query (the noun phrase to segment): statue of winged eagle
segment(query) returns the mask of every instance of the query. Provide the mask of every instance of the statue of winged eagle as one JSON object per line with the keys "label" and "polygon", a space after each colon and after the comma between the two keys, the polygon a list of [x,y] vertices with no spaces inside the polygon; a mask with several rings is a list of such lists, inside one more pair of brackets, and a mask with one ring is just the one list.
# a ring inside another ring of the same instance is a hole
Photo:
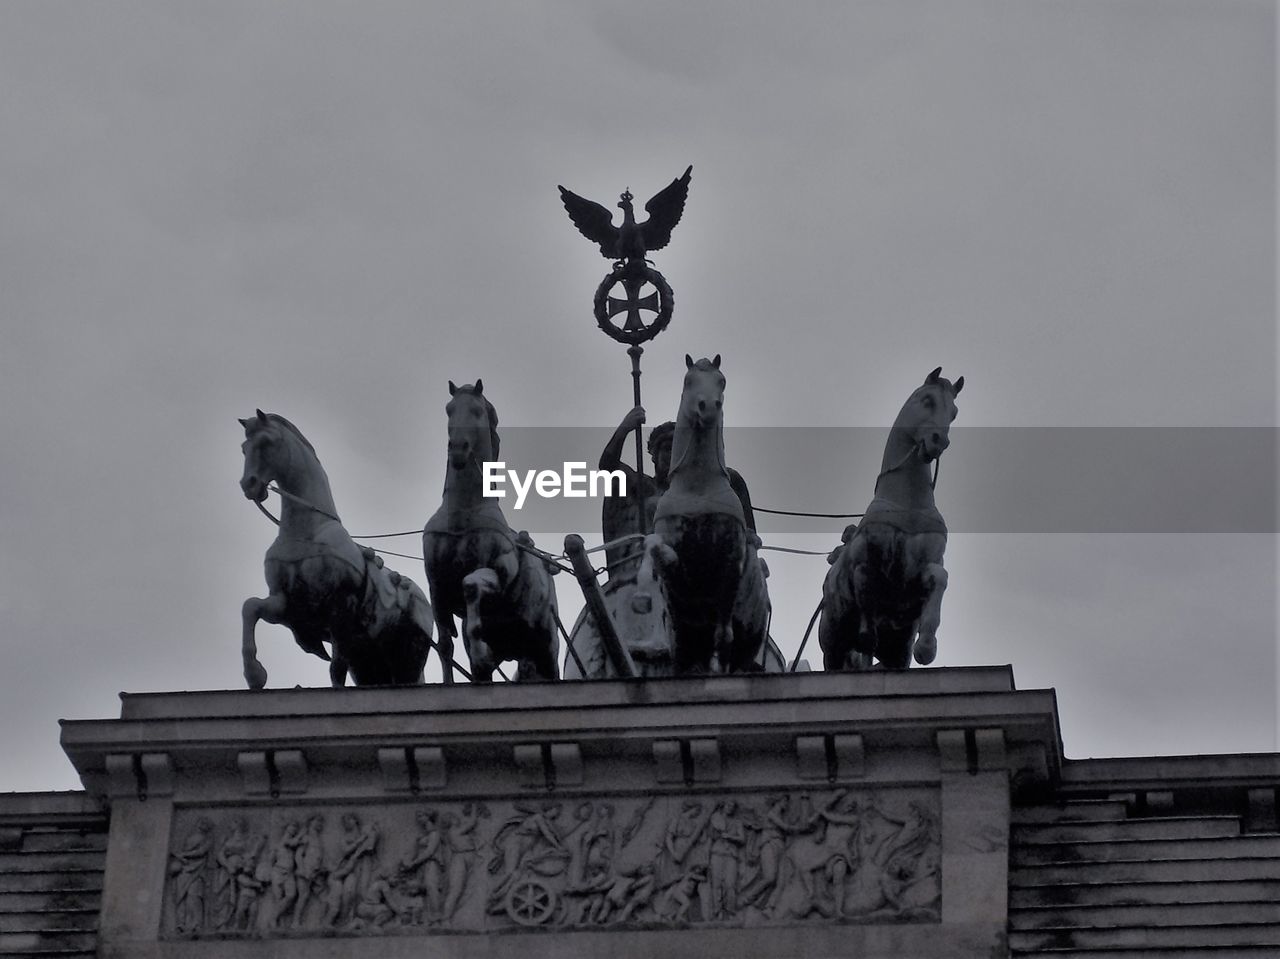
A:
{"label": "statue of winged eagle", "polygon": [[598,244],[604,257],[617,261],[637,259],[643,261],[648,251],[661,249],[669,243],[673,229],[680,221],[688,193],[692,167],[690,165],[681,177],[674,180],[644,205],[649,217],[644,223],[636,223],[632,201],[633,197],[629,190],[623,192],[617,205],[624,212],[621,226],[613,226],[613,215],[605,206],[577,195],[562,186],[559,189],[564,206],[578,230],[591,241]]}

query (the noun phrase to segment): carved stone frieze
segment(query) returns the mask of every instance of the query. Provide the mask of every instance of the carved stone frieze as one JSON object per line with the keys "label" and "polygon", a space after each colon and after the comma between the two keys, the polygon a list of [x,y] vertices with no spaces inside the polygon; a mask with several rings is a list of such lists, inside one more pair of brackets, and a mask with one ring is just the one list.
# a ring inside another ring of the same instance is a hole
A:
{"label": "carved stone frieze", "polygon": [[704,925],[751,926],[808,923],[939,922],[941,897],[939,796],[928,788],[793,791],[768,794],[689,793],[661,796],[390,803],[373,807],[338,804],[250,806],[232,809],[180,808],[173,817],[162,934],[166,938],[462,933],[513,929],[654,928]]}

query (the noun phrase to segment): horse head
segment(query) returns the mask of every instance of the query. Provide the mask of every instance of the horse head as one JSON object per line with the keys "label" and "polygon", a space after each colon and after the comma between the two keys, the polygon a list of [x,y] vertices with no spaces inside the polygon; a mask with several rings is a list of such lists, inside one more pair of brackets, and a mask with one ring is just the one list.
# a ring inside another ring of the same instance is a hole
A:
{"label": "horse head", "polygon": [[696,362],[686,353],[686,369],[671,451],[671,473],[687,465],[694,448],[707,438],[715,436],[715,455],[720,471],[724,472],[723,431],[723,397],[726,381],[720,369],[721,356],[717,354],[714,359],[701,358]]}
{"label": "horse head", "polygon": [[238,420],[245,430],[245,439],[241,447],[244,457],[244,470],[239,484],[246,498],[261,503],[266,499],[269,484],[279,479],[289,468],[289,450],[281,441],[280,431],[273,422],[273,417],[258,409],[254,418]]}
{"label": "horse head", "polygon": [[726,381],[720,370],[721,357],[718,353],[712,361],[702,357],[695,363],[687,353],[685,357],[687,369],[684,379],[680,405],[679,420],[700,430],[712,429],[722,421],[723,397]]}
{"label": "horse head", "polygon": [[949,428],[957,413],[955,398],[964,386],[964,376],[959,377],[954,383],[941,376],[941,366],[932,371],[921,386],[914,391],[903,406],[893,426],[893,435],[901,438],[899,442],[919,451],[920,458],[925,462],[935,461],[949,446]]}
{"label": "horse head", "polygon": [[465,469],[471,462],[480,463],[495,459],[499,452],[499,440],[497,432],[498,419],[495,408],[483,395],[483,382],[479,378],[474,385],[457,386],[449,380],[450,400],[446,407],[448,422],[448,454],[450,467],[455,470]]}
{"label": "horse head", "polygon": [[246,498],[261,503],[266,499],[269,484],[274,482],[284,489],[294,492],[308,486],[322,509],[333,512],[327,481],[311,444],[296,426],[283,416],[256,410],[254,419],[238,419],[245,430],[246,437],[242,445],[244,469],[240,484]]}

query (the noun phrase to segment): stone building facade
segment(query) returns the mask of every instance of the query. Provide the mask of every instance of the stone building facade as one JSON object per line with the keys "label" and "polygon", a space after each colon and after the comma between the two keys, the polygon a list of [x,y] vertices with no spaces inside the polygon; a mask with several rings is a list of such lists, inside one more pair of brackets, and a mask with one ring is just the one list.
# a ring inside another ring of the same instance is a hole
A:
{"label": "stone building facade", "polygon": [[1280,956],[1280,837],[1275,836],[1280,757],[1273,755],[1071,761],[1064,758],[1053,691],[1015,689],[1011,669],[1000,667],[511,685],[126,695],[119,719],[63,723],[63,746],[84,782],[85,793],[0,796],[0,956],[97,956],[109,959],[356,957],[813,957],[1176,956]]}

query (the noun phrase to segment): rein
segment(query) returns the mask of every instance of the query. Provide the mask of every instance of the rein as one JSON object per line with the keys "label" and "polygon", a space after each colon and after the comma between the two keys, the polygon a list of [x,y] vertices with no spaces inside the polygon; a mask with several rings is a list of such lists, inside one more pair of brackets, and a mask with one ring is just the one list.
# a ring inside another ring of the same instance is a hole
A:
{"label": "rein", "polygon": [[[883,477],[904,467],[913,455],[917,454],[923,445],[923,441],[917,440],[901,460],[892,466],[882,470],[877,476],[873,490],[878,489],[879,482]],[[940,468],[941,453],[935,458],[933,473],[930,484],[931,489],[935,489]]]}
{"label": "rein", "polygon": [[[341,524],[340,518],[296,495],[282,489],[273,484],[268,486],[268,490],[292,501],[303,507]],[[255,505],[274,525],[279,526],[281,521],[276,517],[259,501],[255,501]]]}
{"label": "rein", "polygon": [[280,524],[280,520],[273,515],[270,511],[266,509],[262,502],[254,500],[256,506],[277,528]]}

